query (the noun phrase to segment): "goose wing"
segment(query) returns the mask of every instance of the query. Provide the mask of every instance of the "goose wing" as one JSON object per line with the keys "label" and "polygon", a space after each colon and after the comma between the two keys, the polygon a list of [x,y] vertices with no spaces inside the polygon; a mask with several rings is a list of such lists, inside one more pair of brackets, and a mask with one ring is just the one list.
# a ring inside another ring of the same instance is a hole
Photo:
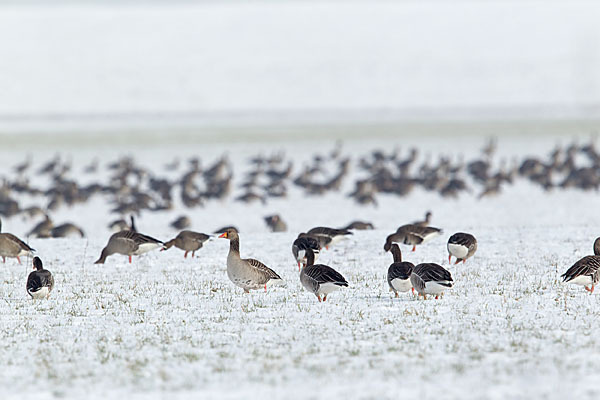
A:
{"label": "goose wing", "polygon": [[388,281],[395,279],[400,279],[404,280],[409,278],[411,274],[414,267],[412,263],[408,262],[398,262],[391,264],[388,270]]}
{"label": "goose wing", "polygon": [[452,277],[450,272],[441,266],[437,264],[433,263],[423,263],[425,264],[420,264],[415,267],[414,272],[416,274],[425,282],[436,281],[434,282],[447,281],[453,281]]}
{"label": "goose wing", "polygon": [[332,283],[339,286],[348,286],[348,283],[344,277],[338,272],[332,268],[326,265],[321,264],[317,264],[310,267],[306,267],[305,274],[320,285],[326,283]]}
{"label": "goose wing", "polygon": [[270,280],[271,279],[277,279],[281,280],[282,278],[274,271],[261,262],[255,259],[244,259],[245,262],[252,267],[259,273]]}
{"label": "goose wing", "polygon": [[22,250],[31,251],[36,251],[16,236],[10,233],[2,233],[0,235],[13,242],[19,246]]}
{"label": "goose wing", "polygon": [[561,277],[563,278],[563,282],[568,282],[574,279],[579,276],[583,276],[592,275],[596,273],[600,270],[600,256],[586,256],[579,260],[564,273]]}

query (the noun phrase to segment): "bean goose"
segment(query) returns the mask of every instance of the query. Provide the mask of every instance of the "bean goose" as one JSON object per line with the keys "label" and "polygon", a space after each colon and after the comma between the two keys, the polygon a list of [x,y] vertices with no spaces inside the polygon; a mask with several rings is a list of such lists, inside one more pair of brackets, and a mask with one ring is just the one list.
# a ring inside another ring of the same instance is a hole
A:
{"label": "bean goose", "polygon": [[129,263],[132,263],[132,255],[140,255],[160,247],[164,247],[164,243],[149,236],[129,230],[124,230],[114,234],[110,237],[107,245],[103,249],[99,258],[94,264],[104,264],[107,257],[115,253],[129,256]]}
{"label": "bean goose", "polygon": [[307,255],[307,249],[312,249],[315,259],[317,258],[321,248],[318,240],[315,238],[308,235],[300,236],[293,242],[292,247],[292,252],[297,262],[299,270],[300,271],[301,266],[306,264],[307,260],[306,253]]}
{"label": "bean goose", "polygon": [[184,258],[187,258],[188,253],[191,251],[194,258],[196,251],[203,247],[203,243],[210,239],[210,236],[206,234],[187,230],[183,230],[175,238],[164,243],[164,247],[161,251],[167,250],[173,246],[185,251]]}
{"label": "bean goose", "polygon": [[348,287],[348,283],[344,277],[338,272],[329,266],[321,264],[314,264],[314,254],[309,247],[306,251],[307,261],[306,266],[303,267],[300,273],[300,281],[306,290],[316,295],[319,301],[326,301],[328,294],[343,287]]}
{"label": "bean goose", "polygon": [[408,224],[402,226],[397,229],[396,233],[389,235],[386,239],[386,243],[384,246],[384,250],[389,251],[392,243],[401,243],[413,246],[412,251],[416,251],[416,246],[424,243],[437,236],[441,233],[441,229],[430,227],[422,227],[412,224]]}
{"label": "bean goose", "polygon": [[41,259],[36,256],[33,260],[34,271],[29,274],[26,285],[27,293],[34,299],[48,298],[54,286],[54,279],[50,271],[44,269]]}
{"label": "bean goose", "polygon": [[458,232],[451,236],[448,241],[447,247],[449,254],[448,260],[450,264],[452,255],[457,258],[455,264],[457,264],[461,261],[464,263],[467,259],[474,255],[477,249],[477,241],[473,235],[466,233]]}
{"label": "bean goose", "polygon": [[415,291],[411,282],[410,277],[414,268],[414,264],[407,262],[402,262],[401,250],[397,244],[393,244],[390,249],[392,253],[394,262],[388,267],[387,280],[391,291],[395,292],[395,297],[399,297],[398,292],[407,292],[410,290]]}
{"label": "bean goose", "polygon": [[[25,243],[20,239],[16,236],[10,233],[0,233],[0,254],[0,255],[5,263],[7,257],[12,258],[17,258],[20,265],[21,263],[20,256],[32,256],[35,250]],[[1,232],[2,223],[0,219],[0,232]]]}
{"label": "bean goose", "polygon": [[585,290],[593,293],[595,286],[600,279],[600,237],[594,241],[594,256],[586,256],[580,259],[561,276],[563,278],[563,282],[571,283],[584,286]]}
{"label": "bean goose", "polygon": [[230,240],[230,248],[227,259],[227,275],[232,282],[243,289],[246,294],[251,290],[255,290],[264,287],[266,293],[268,286],[275,285],[282,285],[283,281],[278,274],[261,262],[255,259],[242,259],[240,255],[239,246],[239,236],[237,231],[233,228],[229,228],[218,237]]}
{"label": "bean goose", "polygon": [[327,246],[331,246],[343,239],[348,235],[354,234],[350,231],[345,229],[338,229],[326,227],[316,227],[311,229],[307,232],[309,235],[318,236],[323,236],[331,238],[331,243]]}
{"label": "bean goose", "polygon": [[411,282],[416,291],[425,298],[427,294],[435,294],[437,299],[441,293],[453,286],[453,280],[450,272],[438,264],[432,263],[425,263],[415,266],[410,277]]}

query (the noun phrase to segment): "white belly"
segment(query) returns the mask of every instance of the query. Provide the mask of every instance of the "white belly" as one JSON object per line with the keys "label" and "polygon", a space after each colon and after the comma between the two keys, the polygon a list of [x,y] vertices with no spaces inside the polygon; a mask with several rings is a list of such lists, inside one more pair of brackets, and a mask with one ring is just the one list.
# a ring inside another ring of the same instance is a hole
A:
{"label": "white belly", "polygon": [[462,259],[466,257],[468,253],[468,248],[465,246],[457,244],[454,244],[448,243],[447,247],[450,254],[455,257],[457,258],[461,258]]}
{"label": "white belly", "polygon": [[139,245],[138,250],[137,250],[132,254],[136,255],[140,255],[163,246],[159,243],[146,243],[144,244]]}
{"label": "white belly", "polygon": [[443,285],[441,285],[437,282],[431,281],[425,284],[425,288],[424,293],[429,294],[439,294],[445,291],[450,289],[451,288]]}
{"label": "white belly", "polygon": [[47,297],[49,293],[49,288],[47,287],[42,287],[41,289],[35,292],[27,292],[35,299],[42,299]]}
{"label": "white belly", "polygon": [[32,252],[28,250],[22,249],[18,254],[19,257],[25,257],[23,256],[33,255],[33,253]]}
{"label": "white belly", "polygon": [[423,239],[422,244],[427,242],[432,239],[440,235],[440,233],[438,232],[431,232],[423,237]]}
{"label": "white belly", "polygon": [[575,278],[568,282],[569,283],[579,285],[587,286],[591,286],[593,282],[591,276],[588,275],[584,276],[583,275]]}
{"label": "white belly", "polygon": [[329,282],[320,285],[317,294],[320,295],[326,295],[336,290],[340,289],[340,286]]}
{"label": "white belly", "polygon": [[328,246],[330,247],[336,244],[345,239],[347,235],[339,235],[332,237],[332,239]]}
{"label": "white belly", "polygon": [[410,291],[412,287],[412,282],[411,284],[410,279],[403,280],[398,278],[391,280],[391,284],[394,289],[395,290],[401,292],[406,292]]}

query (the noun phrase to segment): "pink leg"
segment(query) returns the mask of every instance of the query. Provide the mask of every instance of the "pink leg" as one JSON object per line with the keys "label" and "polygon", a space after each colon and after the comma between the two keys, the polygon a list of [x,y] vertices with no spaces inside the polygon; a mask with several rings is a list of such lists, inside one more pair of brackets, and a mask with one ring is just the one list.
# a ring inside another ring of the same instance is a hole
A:
{"label": "pink leg", "polygon": [[130,265],[132,262],[132,257],[130,254],[128,258],[129,260]]}
{"label": "pink leg", "polygon": [[21,261],[19,256],[16,257],[19,263],[20,265],[21,263]]}
{"label": "pink leg", "polygon": [[267,293],[267,285],[266,284],[264,285],[265,293]]}

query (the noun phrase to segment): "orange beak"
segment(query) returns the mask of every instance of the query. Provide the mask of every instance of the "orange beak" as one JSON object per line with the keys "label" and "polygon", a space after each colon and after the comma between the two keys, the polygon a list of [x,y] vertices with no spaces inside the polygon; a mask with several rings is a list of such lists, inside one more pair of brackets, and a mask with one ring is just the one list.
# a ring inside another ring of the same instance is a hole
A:
{"label": "orange beak", "polygon": [[217,237],[221,238],[228,238],[227,233],[228,232],[225,232]]}

